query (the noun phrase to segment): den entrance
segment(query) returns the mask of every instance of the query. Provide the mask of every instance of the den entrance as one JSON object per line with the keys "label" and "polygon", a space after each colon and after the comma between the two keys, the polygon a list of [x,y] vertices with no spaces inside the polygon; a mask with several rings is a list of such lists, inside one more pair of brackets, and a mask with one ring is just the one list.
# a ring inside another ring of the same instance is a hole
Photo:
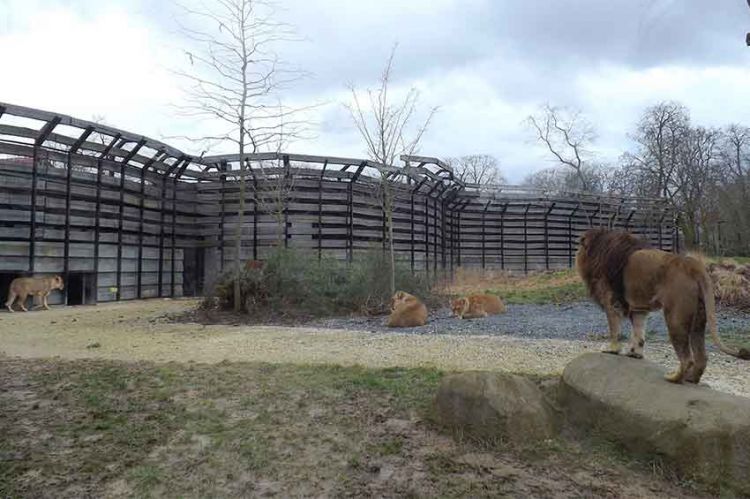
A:
{"label": "den entrance", "polygon": [[85,273],[75,272],[68,274],[67,280],[64,284],[67,301],[67,305],[95,304],[97,300],[96,293],[96,279],[94,273]]}
{"label": "den entrance", "polygon": [[22,277],[27,274],[23,272],[19,271],[20,272],[6,272],[0,273],[0,304],[4,307],[6,302],[8,298],[8,294],[10,285],[13,280],[18,277]]}

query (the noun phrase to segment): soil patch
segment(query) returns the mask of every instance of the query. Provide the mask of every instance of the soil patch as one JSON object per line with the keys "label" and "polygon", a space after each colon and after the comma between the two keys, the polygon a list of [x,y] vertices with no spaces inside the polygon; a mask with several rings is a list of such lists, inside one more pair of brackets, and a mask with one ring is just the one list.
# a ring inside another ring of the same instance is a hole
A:
{"label": "soil patch", "polygon": [[214,365],[133,363],[105,361],[25,360],[0,357],[0,495],[35,497],[173,497],[320,496],[625,497],[692,497],[703,493],[606,450],[556,441],[523,452],[457,441],[442,433],[431,422],[428,406],[442,373],[427,369],[373,369],[232,363]]}

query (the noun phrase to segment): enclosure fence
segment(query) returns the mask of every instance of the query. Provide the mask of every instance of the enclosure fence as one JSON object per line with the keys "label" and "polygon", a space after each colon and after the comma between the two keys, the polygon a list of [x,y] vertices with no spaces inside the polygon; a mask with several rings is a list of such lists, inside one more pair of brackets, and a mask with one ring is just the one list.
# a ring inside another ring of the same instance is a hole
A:
{"label": "enclosure fence", "polygon": [[278,246],[298,248],[310,257],[330,256],[351,261],[364,251],[385,250],[389,241],[388,219],[392,219],[393,245],[398,259],[413,270],[446,271],[462,266],[526,271],[572,267],[579,235],[590,226],[624,228],[649,240],[656,248],[679,250],[675,214],[664,200],[541,190],[515,186],[468,184],[457,179],[452,169],[436,158],[403,155],[400,165],[385,165],[361,159],[288,154],[282,152],[196,157],[156,140],[65,115],[0,103],[0,293],[5,293],[8,281],[18,275],[61,273],[68,284],[63,299],[70,304],[135,298],[199,294],[218,274],[234,265],[241,177],[246,186],[241,238],[241,259],[262,260]]}

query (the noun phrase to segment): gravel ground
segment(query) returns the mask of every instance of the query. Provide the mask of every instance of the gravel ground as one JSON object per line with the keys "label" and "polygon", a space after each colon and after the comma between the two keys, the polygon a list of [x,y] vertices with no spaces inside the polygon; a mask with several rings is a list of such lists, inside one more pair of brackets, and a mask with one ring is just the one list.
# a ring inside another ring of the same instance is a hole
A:
{"label": "gravel ground", "polygon": [[[600,339],[607,334],[607,322],[604,314],[599,307],[588,301],[562,305],[510,304],[505,314],[480,319],[462,320],[452,316],[448,308],[440,309],[431,313],[428,322],[425,326],[399,329],[399,333],[462,335],[466,336],[483,335],[511,336],[536,339],[549,338],[572,340],[585,340]],[[314,322],[310,326],[334,329],[344,329],[377,332],[394,331],[385,326],[386,317],[352,317],[327,319]],[[750,315],[728,309],[718,311],[719,331],[750,331]],[[647,327],[648,339],[666,340],[666,326],[662,314],[658,312],[650,315]],[[622,331],[629,334],[629,322],[624,322]]]}
{"label": "gravel ground", "polygon": [[[575,305],[570,310],[563,307],[513,306],[505,316],[485,320],[463,321],[448,318],[435,320],[434,325],[454,322],[454,330],[447,326],[434,334],[414,334],[414,330],[379,330],[381,319],[366,321],[371,327],[364,327],[361,321],[341,318],[331,322],[339,326],[307,325],[301,327],[234,325],[221,324],[213,325],[174,321],[172,317],[195,309],[197,300],[157,300],[153,299],[105,304],[95,306],[55,307],[51,310],[26,313],[0,313],[0,355],[29,358],[97,358],[133,361],[217,363],[222,361],[315,364],[361,365],[371,367],[435,367],[446,370],[489,370],[548,375],[560,374],[569,361],[584,352],[601,350],[606,342],[600,335],[606,332],[601,312],[586,304]],[[713,389],[750,397],[750,380],[747,363],[711,350],[708,369],[703,379]],[[646,346],[646,358],[668,369],[675,368],[676,358],[671,346],[665,341],[649,341]],[[560,337],[562,331],[570,329],[570,324],[578,324],[579,335],[572,338]],[[585,321],[574,319],[579,306],[588,311]],[[541,321],[543,308],[557,312],[552,316]],[[506,330],[494,325],[495,321],[505,321]],[[522,331],[535,331],[537,336],[523,336]],[[501,335],[497,331],[511,331]]]}

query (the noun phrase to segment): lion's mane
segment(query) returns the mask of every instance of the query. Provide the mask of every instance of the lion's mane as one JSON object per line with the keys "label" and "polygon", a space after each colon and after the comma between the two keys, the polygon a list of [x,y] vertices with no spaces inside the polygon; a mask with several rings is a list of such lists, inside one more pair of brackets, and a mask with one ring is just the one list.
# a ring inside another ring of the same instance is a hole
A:
{"label": "lion's mane", "polygon": [[604,306],[600,283],[602,279],[611,293],[610,298],[612,305],[620,307],[626,315],[629,307],[625,298],[624,271],[630,257],[636,251],[651,247],[646,241],[627,232],[619,230],[613,231],[598,228],[590,229],[584,233],[583,240],[586,248],[580,248],[577,260],[578,270],[590,294],[600,305]]}

